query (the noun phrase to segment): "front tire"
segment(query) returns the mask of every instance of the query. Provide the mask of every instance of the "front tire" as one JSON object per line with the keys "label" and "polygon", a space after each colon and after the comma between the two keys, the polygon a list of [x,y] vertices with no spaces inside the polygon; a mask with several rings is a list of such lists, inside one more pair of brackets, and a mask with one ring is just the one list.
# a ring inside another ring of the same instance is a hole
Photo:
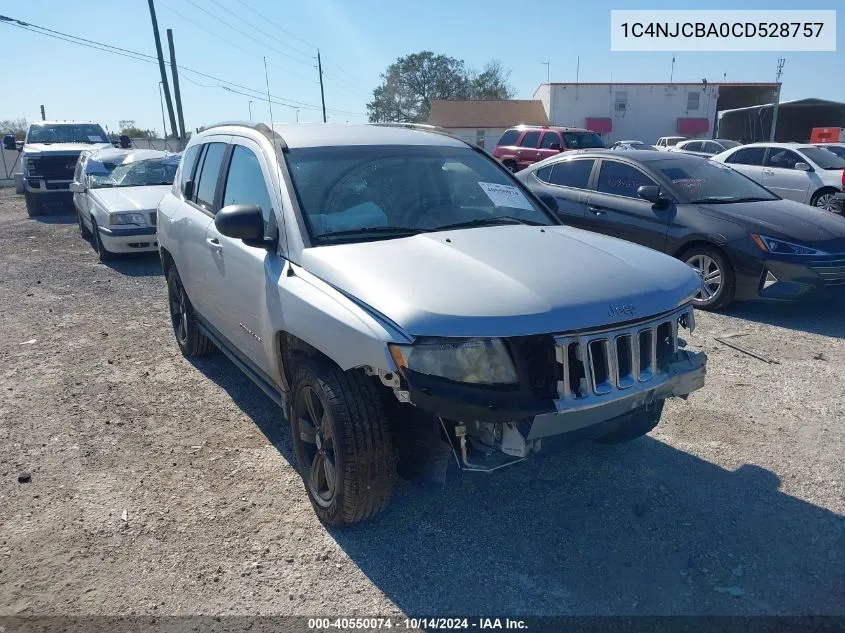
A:
{"label": "front tire", "polygon": [[841,212],[839,205],[836,200],[836,192],[831,189],[824,189],[817,192],[814,195],[811,201],[811,205],[826,211],[837,213]]}
{"label": "front tire", "polygon": [[107,249],[102,242],[98,226],[92,216],[92,224],[93,244],[100,261],[104,263],[115,259],[116,254],[109,251]]}
{"label": "front tire", "polygon": [[40,195],[36,195],[28,193],[25,193],[25,203],[27,212],[29,217],[33,217],[43,215],[44,212],[43,207],[43,203]]}
{"label": "front tire", "polygon": [[91,231],[86,227],[82,218],[81,212],[77,209],[77,216],[80,236],[84,239],[89,240],[92,236]]}
{"label": "front tire", "polygon": [[694,307],[706,310],[714,310],[725,307],[733,301],[735,290],[735,275],[732,267],[724,254],[716,248],[703,245],[690,248],[681,255],[680,259],[697,271],[702,280],[702,289],[693,300]]}
{"label": "front tire", "polygon": [[167,282],[171,321],[176,340],[182,354],[189,358],[201,357],[209,354],[214,350],[214,346],[210,339],[199,329],[193,308],[182,285],[181,279],[175,266],[171,265],[167,273]]}
{"label": "front tire", "polygon": [[336,526],[353,524],[375,516],[386,507],[393,493],[396,470],[390,427],[376,386],[369,377],[355,371],[345,372],[327,360],[308,358],[300,362],[295,370],[292,393],[291,426],[298,470],[316,514],[323,523]]}

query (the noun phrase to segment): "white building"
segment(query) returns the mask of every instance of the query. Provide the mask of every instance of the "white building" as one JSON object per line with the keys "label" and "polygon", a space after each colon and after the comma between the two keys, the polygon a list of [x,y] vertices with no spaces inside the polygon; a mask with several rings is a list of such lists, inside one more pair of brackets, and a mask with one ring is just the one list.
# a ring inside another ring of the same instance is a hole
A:
{"label": "white building", "polygon": [[547,112],[539,100],[433,100],[428,123],[446,129],[452,134],[489,151],[493,150],[504,131],[510,127],[518,124],[535,125],[548,125]]}
{"label": "white building", "polygon": [[533,97],[542,102],[551,125],[582,127],[601,133],[605,142],[632,139],[652,144],[661,136],[679,135],[694,138],[712,138],[716,136],[717,113],[724,110],[772,102],[776,96],[778,83],[726,83],[716,84],[700,82],[692,83],[565,83],[540,84]]}

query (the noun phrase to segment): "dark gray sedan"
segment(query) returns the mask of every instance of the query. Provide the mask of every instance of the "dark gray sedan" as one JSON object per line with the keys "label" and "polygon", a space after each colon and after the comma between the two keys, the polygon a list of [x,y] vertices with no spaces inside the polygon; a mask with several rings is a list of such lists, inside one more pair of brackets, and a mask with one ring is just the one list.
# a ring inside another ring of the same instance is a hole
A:
{"label": "dark gray sedan", "polygon": [[657,151],[619,152],[589,151],[566,153],[535,164],[517,174],[518,178],[570,225],[632,241],[678,257],[700,272],[703,288],[694,303],[703,309],[717,309],[735,300],[766,298],[788,300],[813,295],[845,295],[845,217],[783,199],[728,166],[692,156]]}

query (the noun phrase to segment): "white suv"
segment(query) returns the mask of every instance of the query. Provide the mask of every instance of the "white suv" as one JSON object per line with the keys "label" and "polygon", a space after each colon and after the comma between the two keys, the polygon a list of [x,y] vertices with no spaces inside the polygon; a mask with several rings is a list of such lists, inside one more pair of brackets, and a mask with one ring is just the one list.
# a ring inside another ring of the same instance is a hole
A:
{"label": "white suv", "polygon": [[169,291],[171,319],[178,344],[186,356],[205,354],[216,346],[281,406],[290,422],[298,469],[319,519],[334,524],[355,523],[381,510],[390,499],[398,464],[408,475],[458,460],[464,469],[489,471],[522,460],[555,435],[619,442],[639,437],[657,425],[666,397],[685,396],[704,385],[705,354],[685,351],[678,329],[694,327],[692,303],[702,280],[690,267],[668,256],[631,243],[561,225],[552,212],[501,165],[479,149],[447,134],[398,126],[307,125],[278,127],[232,123],[209,127],[190,139],[172,189],[158,208],[158,240]]}

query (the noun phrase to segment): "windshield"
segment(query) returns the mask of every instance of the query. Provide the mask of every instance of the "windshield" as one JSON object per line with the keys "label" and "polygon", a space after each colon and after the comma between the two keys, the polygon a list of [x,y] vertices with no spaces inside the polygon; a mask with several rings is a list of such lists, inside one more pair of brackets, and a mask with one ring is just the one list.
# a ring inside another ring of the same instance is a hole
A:
{"label": "windshield", "polygon": [[460,224],[467,226],[510,223],[557,224],[531,200],[507,173],[488,158],[472,149],[434,146],[378,146],[347,146],[291,149],[286,154],[295,190],[312,238],[317,243],[335,243],[339,241],[364,241],[406,236],[425,231],[446,230]]}
{"label": "windshield", "polygon": [[[172,185],[179,162],[173,158],[151,159],[125,163],[112,168],[110,173],[90,173],[90,188],[124,187],[160,185]],[[112,166],[104,164],[104,171]]]}
{"label": "windshield", "polygon": [[845,146],[829,145],[831,146],[826,145],[819,148],[832,152],[841,158],[845,158]]}
{"label": "windshield", "polygon": [[567,148],[571,149],[604,148],[605,145],[600,136],[594,132],[563,132],[564,141]]}
{"label": "windshield", "polygon": [[25,143],[109,143],[109,137],[98,124],[48,124],[46,125],[31,125]]}
{"label": "windshield", "polygon": [[845,169],[845,160],[833,152],[826,149],[815,147],[810,148],[800,148],[800,152],[815,163],[820,168],[826,170],[836,170]]}
{"label": "windshield", "polygon": [[725,203],[761,200],[775,200],[779,198],[750,179],[729,167],[713,161],[693,158],[669,159],[654,161],[649,166],[670,181],[676,190],[690,203]]}

